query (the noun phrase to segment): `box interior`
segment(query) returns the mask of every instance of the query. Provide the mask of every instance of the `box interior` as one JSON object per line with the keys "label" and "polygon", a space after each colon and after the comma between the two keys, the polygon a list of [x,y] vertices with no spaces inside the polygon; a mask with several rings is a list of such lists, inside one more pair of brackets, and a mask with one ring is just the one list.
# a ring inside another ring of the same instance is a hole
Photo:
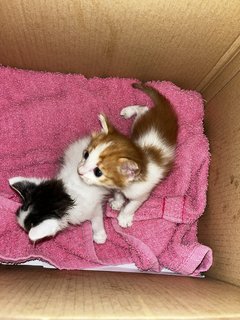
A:
{"label": "box interior", "polygon": [[209,179],[208,204],[199,227],[199,240],[213,248],[214,264],[207,275],[207,279],[192,279],[133,274],[85,272],[69,272],[26,267],[1,267],[0,280],[0,293],[1,319],[37,319],[44,317],[51,319],[62,318],[76,319],[105,318],[208,319],[240,318],[240,270],[239,246],[240,240],[240,202],[239,198],[240,166],[239,146],[240,130],[239,120],[240,82],[240,8],[238,0],[208,1],[153,1],[126,1],[62,0],[37,1],[1,0],[0,5],[0,64],[20,68],[36,70],[81,73],[88,77],[98,76],[103,77],[113,76],[137,78],[143,80],[170,80],[183,88],[200,90],[206,102],[205,128],[209,139],[212,156]]}

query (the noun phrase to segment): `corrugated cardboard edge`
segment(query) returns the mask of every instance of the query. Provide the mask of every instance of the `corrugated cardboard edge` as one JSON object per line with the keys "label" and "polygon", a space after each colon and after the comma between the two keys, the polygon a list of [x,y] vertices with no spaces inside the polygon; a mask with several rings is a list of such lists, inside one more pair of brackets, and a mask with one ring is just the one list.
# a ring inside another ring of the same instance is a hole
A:
{"label": "corrugated cardboard edge", "polygon": [[227,85],[240,70],[240,35],[229,48],[225,53],[218,61],[217,63],[212,69],[204,78],[199,84],[196,88],[196,90],[201,91],[206,101],[208,102],[213,99],[216,94]]}

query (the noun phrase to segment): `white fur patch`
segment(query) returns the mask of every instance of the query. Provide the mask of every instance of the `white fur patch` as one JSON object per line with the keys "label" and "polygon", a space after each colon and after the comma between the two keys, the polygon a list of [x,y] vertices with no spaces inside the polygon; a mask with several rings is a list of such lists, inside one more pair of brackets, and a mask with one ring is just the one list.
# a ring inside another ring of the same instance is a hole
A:
{"label": "white fur patch", "polygon": [[42,239],[46,237],[53,236],[61,229],[59,225],[59,222],[55,219],[48,219],[42,222],[38,225],[30,229],[29,233],[29,237],[32,242]]}
{"label": "white fur patch", "polygon": [[66,177],[70,174],[75,173],[75,171],[74,171],[82,158],[83,149],[84,151],[88,146],[91,140],[89,136],[87,136],[76,141],[69,146],[65,151],[63,159],[64,159],[64,169],[61,170],[61,173],[64,173]]}
{"label": "white fur patch", "polygon": [[[11,187],[12,186],[14,185],[13,184],[26,181],[27,182],[36,183],[34,184],[38,185],[43,181],[46,179],[32,177],[30,178],[18,176],[19,177],[13,177],[8,180]],[[13,189],[17,191],[19,190],[16,190],[13,186]]]}
{"label": "white fur patch", "polygon": [[164,157],[170,159],[168,158],[172,159],[174,156],[175,147],[173,146],[171,146],[161,137],[159,132],[152,128],[152,129],[144,133],[143,134],[136,142],[143,148],[148,147],[150,146],[162,151]]}
{"label": "white fur patch", "polygon": [[145,181],[138,181],[134,182],[128,186],[123,190],[123,194],[129,199],[133,200],[139,199],[143,197],[146,195],[150,194],[151,190],[162,180],[165,175],[165,170],[157,165],[157,164],[150,162],[147,167],[147,176]]}
{"label": "white fur patch", "polygon": [[[98,221],[102,221],[102,204],[105,197],[109,192],[108,190],[102,187],[91,185],[86,184],[83,180],[78,174],[78,166],[79,162],[82,157],[82,152],[86,149],[90,142],[90,137],[86,137],[78,140],[69,146],[69,147],[65,152],[63,159],[64,163],[57,177],[63,180],[65,188],[74,200],[76,205],[72,208],[71,208],[66,216],[61,223],[64,228],[68,223],[73,224],[79,224],[87,220],[93,221],[96,215],[101,219]],[[98,230],[104,229],[103,222],[97,222]]]}

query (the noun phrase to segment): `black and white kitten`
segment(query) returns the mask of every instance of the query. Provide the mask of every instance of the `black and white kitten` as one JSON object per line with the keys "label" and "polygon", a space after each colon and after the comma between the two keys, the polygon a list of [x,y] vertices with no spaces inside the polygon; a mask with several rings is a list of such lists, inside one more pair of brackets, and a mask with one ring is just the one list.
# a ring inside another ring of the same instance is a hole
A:
{"label": "black and white kitten", "polygon": [[23,229],[28,232],[30,240],[35,241],[54,235],[65,228],[70,224],[77,225],[87,220],[91,221],[93,233],[93,240],[97,243],[105,243],[107,236],[104,228],[102,207],[105,197],[108,195],[109,191],[102,187],[94,186],[86,184],[79,176],[77,170],[79,160],[90,141],[90,137],[85,137],[71,144],[65,152],[63,159],[63,164],[58,175],[55,179],[44,179],[34,178],[16,177],[9,179],[9,184],[22,198],[23,202],[17,213],[17,218],[18,222]]}

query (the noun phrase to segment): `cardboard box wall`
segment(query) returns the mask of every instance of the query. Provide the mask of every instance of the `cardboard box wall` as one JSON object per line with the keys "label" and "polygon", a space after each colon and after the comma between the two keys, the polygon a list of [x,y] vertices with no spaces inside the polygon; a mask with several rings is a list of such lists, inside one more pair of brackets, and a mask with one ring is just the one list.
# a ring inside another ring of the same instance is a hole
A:
{"label": "cardboard box wall", "polygon": [[212,157],[209,181],[208,203],[205,215],[200,224],[199,237],[202,242],[212,247],[214,254],[214,263],[206,280],[157,276],[153,275],[87,272],[70,272],[24,267],[0,267],[0,319],[137,319],[226,319],[231,318],[240,319],[240,194],[240,21],[240,0],[205,0],[200,1],[174,0],[121,0],[117,1],[109,0],[0,0],[0,64],[26,69],[81,73],[88,77],[97,76],[135,77],[144,80],[171,80],[181,87],[200,90],[206,100],[206,132],[210,141]]}

